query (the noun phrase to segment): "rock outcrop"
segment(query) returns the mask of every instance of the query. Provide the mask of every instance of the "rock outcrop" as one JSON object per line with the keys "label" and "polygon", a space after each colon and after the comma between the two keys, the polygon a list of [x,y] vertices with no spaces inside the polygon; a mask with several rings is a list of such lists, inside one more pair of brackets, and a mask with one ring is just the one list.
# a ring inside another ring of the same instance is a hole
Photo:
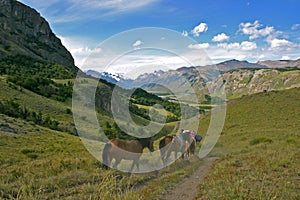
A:
{"label": "rock outcrop", "polygon": [[219,83],[224,82],[225,86],[226,93],[228,98],[235,98],[239,97],[243,95],[249,95],[257,93],[282,90],[294,88],[300,88],[300,68],[290,69],[280,68],[278,69],[239,69],[227,72],[223,74],[217,79],[209,83],[212,89],[217,89],[216,87],[222,85]]}
{"label": "rock outcrop", "polygon": [[70,53],[62,44],[59,38],[57,38],[50,28],[48,22],[35,10],[15,0],[0,0],[0,56],[2,57],[14,55],[26,55],[35,58],[41,59],[49,62],[63,65],[73,70],[77,70],[74,64],[74,59]]}

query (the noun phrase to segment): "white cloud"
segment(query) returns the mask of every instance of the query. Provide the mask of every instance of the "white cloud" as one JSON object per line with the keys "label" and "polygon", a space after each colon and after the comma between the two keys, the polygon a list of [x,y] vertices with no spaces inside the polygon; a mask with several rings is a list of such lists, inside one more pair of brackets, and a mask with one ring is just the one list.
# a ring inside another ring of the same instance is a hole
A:
{"label": "white cloud", "polygon": [[221,43],[216,46],[221,47],[227,50],[238,49],[239,49],[240,45],[240,44],[236,42],[234,43]]}
{"label": "white cloud", "polygon": [[228,41],[230,37],[225,34],[226,33],[223,33],[219,34],[213,37],[212,41],[215,42],[219,42]]}
{"label": "white cloud", "polygon": [[292,43],[285,39],[275,39],[277,38],[273,39],[270,41],[270,47],[272,48],[276,48],[286,46],[290,46]]}
{"label": "white cloud", "polygon": [[176,69],[183,66],[189,66],[189,65],[185,60],[178,56],[170,55],[154,55],[138,54],[138,51],[137,53],[129,54],[119,58],[119,59],[114,62],[109,66],[105,70],[111,73],[116,73],[121,74],[125,77],[130,78],[136,78],[140,75],[146,73],[151,73],[155,71],[156,70],[161,70],[168,71],[166,70]]}
{"label": "white cloud", "polygon": [[102,52],[102,49],[97,47],[93,48],[91,47],[94,42],[93,41],[89,41],[85,38],[74,38],[68,37],[58,36],[60,39],[62,43],[68,50],[72,55],[75,61],[75,65],[79,67],[81,67],[85,61],[88,56]]}
{"label": "white cloud", "polygon": [[290,50],[294,48],[300,47],[300,45],[298,44],[293,43],[285,39],[279,39],[276,38],[272,39],[268,41],[270,45],[269,51],[270,50]]}
{"label": "white cloud", "polygon": [[142,45],[144,43],[140,40],[135,41],[132,45],[134,47],[138,47]]}
{"label": "white cloud", "polygon": [[296,30],[300,28],[300,24],[293,24],[291,28],[291,30]]}
{"label": "white cloud", "polygon": [[264,28],[260,28],[262,27],[262,23],[261,25],[257,19],[254,23],[249,22],[245,23],[240,23],[239,28],[239,30],[243,32],[243,34],[248,35],[250,40],[255,39],[261,37],[269,36],[270,35],[275,32],[275,30],[273,26],[267,26]]}
{"label": "white cloud", "polygon": [[193,49],[205,49],[210,47],[210,44],[208,43],[201,43],[199,44],[192,44],[188,45],[188,48]]}
{"label": "white cloud", "polygon": [[75,55],[77,54],[86,55],[94,53],[99,53],[103,50],[100,48],[96,48],[92,49],[88,47],[79,47],[81,48],[76,48],[70,49],[70,52]]}
{"label": "white cloud", "polygon": [[249,51],[253,50],[257,48],[257,46],[255,42],[244,41],[240,43],[237,42],[233,43],[221,43],[216,46],[221,47],[229,51],[234,49],[238,50]]}
{"label": "white cloud", "polygon": [[188,36],[188,32],[184,30],[181,35],[185,37],[187,37]]}
{"label": "white cloud", "polygon": [[191,32],[195,37],[199,37],[200,33],[206,32],[208,29],[208,25],[205,23],[200,23],[199,25],[195,26]]}
{"label": "white cloud", "polygon": [[[63,7],[57,5],[62,3],[58,0],[43,1],[39,0],[20,0],[20,1],[37,9],[52,23],[61,23],[77,21],[85,19],[97,19],[105,17],[110,17],[115,15],[119,15],[125,13],[131,12],[145,8],[149,8],[153,4],[159,0],[144,0],[140,1],[132,0],[68,0],[64,1]],[[61,10],[57,9],[60,8]]]}
{"label": "white cloud", "polygon": [[259,54],[258,60],[262,60],[266,58],[267,57],[263,54],[261,54],[260,56]]}
{"label": "white cloud", "polygon": [[282,56],[280,60],[289,60],[292,59],[288,56]]}
{"label": "white cloud", "polygon": [[249,51],[253,50],[257,48],[257,44],[254,42],[244,41],[242,42],[241,42],[240,46],[241,50]]}

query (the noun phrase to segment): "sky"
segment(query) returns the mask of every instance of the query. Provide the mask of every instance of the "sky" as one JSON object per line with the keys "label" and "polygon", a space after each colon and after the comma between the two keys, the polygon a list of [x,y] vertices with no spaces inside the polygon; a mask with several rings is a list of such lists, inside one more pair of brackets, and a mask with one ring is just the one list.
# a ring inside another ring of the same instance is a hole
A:
{"label": "sky", "polygon": [[83,70],[91,69],[125,73],[129,66],[137,66],[130,71],[140,68],[158,69],[164,67],[173,69],[185,65],[203,65],[213,63],[217,63],[231,59],[244,60],[255,62],[262,60],[296,59],[300,57],[300,1],[296,0],[208,0],[83,0],[49,0],[45,1],[37,0],[19,0],[23,3],[37,10],[49,23],[53,31],[72,54],[75,60],[75,64]]}

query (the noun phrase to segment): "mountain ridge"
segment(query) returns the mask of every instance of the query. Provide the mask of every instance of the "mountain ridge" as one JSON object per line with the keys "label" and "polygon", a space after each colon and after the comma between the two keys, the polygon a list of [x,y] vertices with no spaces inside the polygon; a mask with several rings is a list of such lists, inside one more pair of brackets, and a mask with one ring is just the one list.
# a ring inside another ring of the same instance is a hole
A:
{"label": "mountain ridge", "polygon": [[[123,87],[130,88],[140,87],[149,92],[153,92],[159,94],[164,93],[168,93],[168,91],[178,91],[183,94],[186,92],[185,88],[180,87],[186,83],[189,83],[202,96],[208,92],[206,88],[209,86],[216,90],[216,85],[222,81],[226,84],[226,94],[231,98],[239,97],[239,96],[247,94],[252,94],[266,91],[279,90],[297,87],[300,87],[300,72],[299,74],[300,59],[297,60],[285,61],[262,61],[258,63],[250,63],[246,61],[230,60],[219,63],[215,65],[200,66],[194,67],[182,67],[175,70],[163,71],[158,71],[151,73],[146,73],[139,76],[134,80],[128,79],[120,79],[120,81],[113,79],[113,74],[102,73],[102,79],[105,74],[110,77],[105,80],[109,81],[113,80],[115,85],[116,84]],[[278,65],[272,66],[273,63]],[[281,67],[277,68],[279,64]]]}
{"label": "mountain ridge", "polygon": [[74,60],[71,54],[63,45],[60,40],[52,31],[47,21],[34,9],[16,0],[0,0],[0,53],[1,57],[4,57],[12,55],[23,55],[28,56],[50,62],[51,63],[60,64],[69,68],[69,69],[77,71],[79,69],[74,65]]}

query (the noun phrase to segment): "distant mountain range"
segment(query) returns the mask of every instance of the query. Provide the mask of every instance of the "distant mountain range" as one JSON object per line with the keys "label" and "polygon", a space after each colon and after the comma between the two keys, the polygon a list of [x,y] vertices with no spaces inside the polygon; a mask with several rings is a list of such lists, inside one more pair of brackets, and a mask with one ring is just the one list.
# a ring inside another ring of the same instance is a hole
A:
{"label": "distant mountain range", "polygon": [[[201,93],[207,93],[207,85],[211,84],[212,88],[221,78],[226,84],[226,91],[229,96],[238,96],[241,94],[250,94],[265,91],[295,87],[299,87],[300,80],[294,77],[299,77],[299,73],[300,59],[288,61],[284,60],[274,61],[262,61],[255,63],[250,63],[246,61],[230,60],[214,65],[191,67],[183,67],[175,70],[163,71],[156,71],[153,73],[146,73],[139,76],[135,79],[127,79],[117,74],[117,75],[105,72],[101,73],[95,71],[89,70],[87,74],[97,77],[126,88],[135,88],[140,87],[149,92],[160,94],[169,93],[170,91],[176,91],[180,93],[187,93],[185,85],[188,84]],[[280,84],[279,81],[285,77],[285,83]],[[252,88],[248,90],[240,88]],[[298,68],[285,70],[287,68],[294,68]],[[283,68],[276,70],[273,68]],[[289,78],[290,75],[295,78]],[[283,76],[280,78],[278,80],[278,76]],[[269,79],[273,81],[264,80]]]}

